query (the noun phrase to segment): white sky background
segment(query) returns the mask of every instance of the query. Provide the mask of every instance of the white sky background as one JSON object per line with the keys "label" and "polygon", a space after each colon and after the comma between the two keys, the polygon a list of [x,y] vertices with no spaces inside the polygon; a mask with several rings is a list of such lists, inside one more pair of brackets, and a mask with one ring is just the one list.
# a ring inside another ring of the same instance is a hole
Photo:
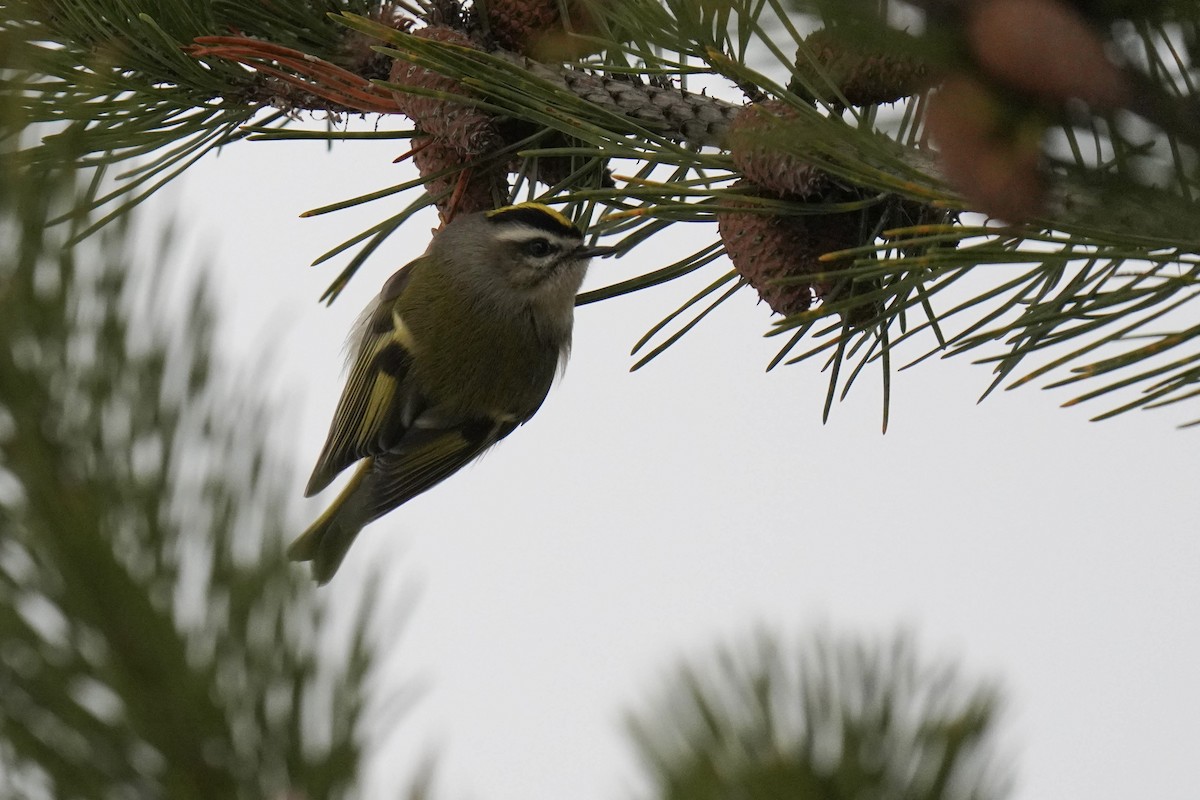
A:
{"label": "white sky background", "polygon": [[[1195,756],[1200,750],[1200,549],[1196,458],[1199,433],[1174,430],[1172,412],[1136,413],[1096,425],[1085,420],[1101,407],[1057,408],[1070,395],[1027,388],[975,403],[991,374],[963,358],[929,362],[894,378],[890,432],[880,436],[878,379],[863,380],[822,426],[825,377],[813,363],[762,372],[780,342],[759,337],[769,326],[768,310],[746,289],[647,368],[630,375],[628,349],[649,327],[727,267],[722,261],[697,280],[579,309],[572,365],[537,417],[476,464],[367,529],[327,592],[350,592],[370,565],[386,564],[397,594],[415,589],[419,598],[388,671],[397,683],[420,680],[427,688],[372,767],[370,799],[391,797],[424,755],[437,749],[442,797],[595,799],[627,797],[638,776],[620,724],[622,712],[658,691],[670,665],[761,625],[789,634],[814,627],[887,636],[901,625],[917,633],[925,657],[960,661],[968,677],[997,678],[1009,695],[1008,739],[1015,744],[1019,800],[1054,798],[1193,800]],[[328,248],[402,207],[411,194],[317,219],[298,220],[299,212],[399,182],[411,173],[389,163],[405,143],[351,143],[327,152],[321,143],[242,143],[200,163],[183,180],[182,215],[220,269],[224,343],[243,365],[269,363],[272,396],[293,429],[297,497],[326,432],[342,381],[342,343],[353,319],[390,273],[424,249],[433,217],[412,221],[369,262],[330,310],[315,301],[345,262],[306,266]],[[669,263],[697,241],[716,234],[677,226],[689,240],[655,241],[622,259],[595,262],[589,287]],[[305,523],[335,495],[332,490],[304,505]]]}

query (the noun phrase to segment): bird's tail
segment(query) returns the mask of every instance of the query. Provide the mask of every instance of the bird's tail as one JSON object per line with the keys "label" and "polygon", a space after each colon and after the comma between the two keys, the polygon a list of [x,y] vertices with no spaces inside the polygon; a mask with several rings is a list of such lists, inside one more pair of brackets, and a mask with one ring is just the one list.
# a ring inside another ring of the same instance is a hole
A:
{"label": "bird's tail", "polygon": [[366,460],[354,475],[349,483],[325,512],[302,534],[289,547],[286,554],[290,560],[301,562],[307,561],[312,562],[312,573],[317,582],[323,585],[331,579],[342,562],[355,538],[367,522],[360,511],[361,501],[357,494],[370,466],[370,460]]}

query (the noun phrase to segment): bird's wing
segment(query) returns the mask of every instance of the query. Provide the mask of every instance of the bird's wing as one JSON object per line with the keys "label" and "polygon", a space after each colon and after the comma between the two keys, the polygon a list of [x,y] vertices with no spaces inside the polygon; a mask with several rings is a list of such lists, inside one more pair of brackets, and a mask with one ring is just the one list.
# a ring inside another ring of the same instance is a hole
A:
{"label": "bird's wing", "polygon": [[396,446],[425,407],[425,400],[416,386],[407,377],[412,361],[413,338],[396,310],[398,301],[419,259],[393,275],[360,322],[361,328],[348,378],[340,399],[324,446],[305,490],[305,497],[323,490],[339,472],[362,458],[381,454]]}
{"label": "bird's wing", "polygon": [[364,497],[363,515],[368,522],[383,515],[450,476],[513,431],[519,422],[481,418],[464,421],[451,427],[434,428],[414,427],[408,432],[400,449],[376,456],[361,491]]}

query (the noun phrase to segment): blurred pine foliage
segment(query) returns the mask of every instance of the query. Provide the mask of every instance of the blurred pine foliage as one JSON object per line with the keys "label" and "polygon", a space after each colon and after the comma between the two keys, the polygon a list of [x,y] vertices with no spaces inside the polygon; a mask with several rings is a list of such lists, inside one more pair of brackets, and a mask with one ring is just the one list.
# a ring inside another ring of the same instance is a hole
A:
{"label": "blurred pine foliage", "polygon": [[[164,284],[135,263],[132,219],[127,216],[75,247],[65,244],[91,217],[78,207],[92,185],[72,167],[77,155],[64,140],[57,160],[17,170],[9,160],[0,181],[0,417],[0,796],[11,798],[204,798],[333,798],[354,796],[364,755],[368,683],[379,653],[371,628],[374,612],[369,591],[360,597],[347,650],[330,658],[328,605],[305,575],[289,566],[282,553],[289,526],[290,470],[267,442],[274,428],[262,399],[226,381],[213,350],[214,302],[202,282],[196,282],[185,302],[170,303]],[[170,230],[163,232],[153,259],[168,264],[179,259]],[[4,95],[0,115],[16,129],[16,106]],[[0,143],[7,150],[34,131],[25,130]],[[50,226],[49,219],[64,214],[70,221]]]}
{"label": "blurred pine foliage", "polygon": [[997,800],[1008,795],[1011,785],[1008,765],[1000,759],[996,724],[1001,702],[995,688],[966,680],[953,667],[921,659],[912,638],[902,634],[882,642],[822,633],[786,638],[762,632],[685,663],[673,672],[660,695],[627,718],[650,786],[641,796],[660,800],[779,800],[786,798],[821,800]]}

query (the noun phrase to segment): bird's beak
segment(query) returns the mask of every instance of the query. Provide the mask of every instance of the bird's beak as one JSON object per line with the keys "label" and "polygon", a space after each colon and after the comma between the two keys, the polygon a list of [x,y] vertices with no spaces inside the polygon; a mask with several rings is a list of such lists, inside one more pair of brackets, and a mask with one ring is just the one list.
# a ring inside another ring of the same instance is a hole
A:
{"label": "bird's beak", "polygon": [[575,251],[575,256],[580,259],[589,258],[606,257],[616,252],[617,248],[612,246],[581,247]]}

